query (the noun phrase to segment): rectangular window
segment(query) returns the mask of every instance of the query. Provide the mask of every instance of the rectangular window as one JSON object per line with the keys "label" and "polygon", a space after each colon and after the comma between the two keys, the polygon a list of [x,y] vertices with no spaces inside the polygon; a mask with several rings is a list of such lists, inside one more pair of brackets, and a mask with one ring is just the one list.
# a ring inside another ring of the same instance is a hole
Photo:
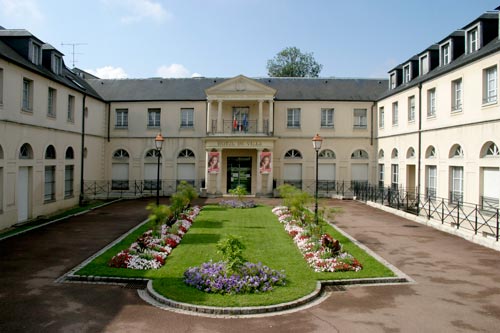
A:
{"label": "rectangular window", "polygon": [[494,66],[483,70],[483,103],[485,104],[489,103],[493,103],[497,101],[497,66]]}
{"label": "rectangular window", "polygon": [[56,90],[52,88],[49,87],[48,90],[48,104],[47,115],[50,117],[56,117]]}
{"label": "rectangular window", "polygon": [[194,109],[192,108],[182,108],[181,111],[181,128],[193,128],[194,124]]}
{"label": "rectangular window", "polygon": [[451,175],[450,183],[451,181],[450,201],[452,203],[462,203],[463,201],[463,167],[459,167],[453,166],[451,168],[450,177]]}
{"label": "rectangular window", "polygon": [[31,42],[31,51],[30,49],[31,55],[31,59],[32,63],[36,65],[40,65],[41,63],[41,46],[38,44],[34,42]]}
{"label": "rectangular window", "polygon": [[74,166],[72,165],[66,165],[65,168],[65,193],[64,191],[65,198],[68,198],[73,197],[74,193],[74,187],[73,189],[74,179]]}
{"label": "rectangular window", "polygon": [[408,99],[408,121],[411,122],[415,121],[415,96],[410,96]]}
{"label": "rectangular window", "polygon": [[449,42],[441,46],[441,66],[444,66],[450,63],[451,59],[450,52],[450,44]]}
{"label": "rectangular window", "polygon": [[397,82],[396,73],[392,73],[391,75],[390,73],[389,85],[390,83],[390,89],[392,89],[396,88]]}
{"label": "rectangular window", "polygon": [[23,80],[23,86],[22,103],[22,107],[23,111],[33,112],[32,104],[33,106],[33,81],[25,78]]}
{"label": "rectangular window", "polygon": [[394,189],[398,189],[399,175],[399,165],[397,164],[392,164],[391,167],[391,187]]}
{"label": "rectangular window", "polygon": [[427,116],[430,117],[435,117],[436,115],[436,91],[434,87],[433,89],[429,89],[427,92]]}
{"label": "rectangular window", "polygon": [[3,103],[3,83],[4,73],[3,68],[0,68],[0,105],[4,104]]}
{"label": "rectangular window", "polygon": [[410,74],[410,66],[409,64],[403,67],[403,81],[404,83],[408,83],[409,82],[411,77]]}
{"label": "rectangular window", "polygon": [[45,171],[44,192],[44,202],[49,202],[55,200],[55,166],[45,166]]}
{"label": "rectangular window", "polygon": [[424,75],[424,74],[428,73],[429,69],[429,63],[428,59],[429,59],[427,55],[424,55],[420,57],[420,75]]}
{"label": "rectangular window", "polygon": [[299,108],[291,108],[287,110],[287,128],[300,128],[300,117],[301,109]]}
{"label": "rectangular window", "polygon": [[74,122],[75,104],[75,97],[71,95],[68,95],[68,100],[67,117],[67,121],[70,122]]}
{"label": "rectangular window", "polygon": [[324,128],[334,128],[334,109],[332,108],[327,108],[329,109],[324,108],[322,109],[321,110],[321,127]]}
{"label": "rectangular window", "polygon": [[398,102],[394,102],[393,104],[392,102],[392,124],[393,126],[397,126],[398,124]]}
{"label": "rectangular window", "polygon": [[52,58],[51,64],[52,68],[52,71],[56,74],[60,75],[62,72],[62,59],[61,57],[57,55],[53,55]]}
{"label": "rectangular window", "polygon": [[379,164],[378,167],[378,176],[379,174],[378,180],[378,184],[379,188],[383,188],[384,186],[384,164]]}
{"label": "rectangular window", "polygon": [[426,198],[433,200],[436,199],[437,187],[437,167],[435,166],[427,166],[426,192]]}
{"label": "rectangular window", "polygon": [[380,107],[379,110],[379,126],[380,128],[384,128],[385,122],[385,112],[384,107]]}
{"label": "rectangular window", "polygon": [[353,128],[356,129],[366,129],[367,127],[367,109],[354,109],[353,112],[354,120],[354,124]]}
{"label": "rectangular window", "polygon": [[478,27],[476,27],[466,32],[468,33],[467,34],[467,53],[471,53],[477,51],[479,48],[479,42],[478,35],[479,37],[478,31]]}
{"label": "rectangular window", "polygon": [[160,113],[161,115],[160,109],[148,109],[148,121],[147,126],[149,127],[156,128],[160,127]]}
{"label": "rectangular window", "polygon": [[462,109],[462,95],[463,97],[462,88],[462,78],[452,81],[452,107],[451,111],[454,112],[460,112]]}
{"label": "rectangular window", "polygon": [[128,126],[128,109],[116,109],[115,112],[115,128],[127,128]]}

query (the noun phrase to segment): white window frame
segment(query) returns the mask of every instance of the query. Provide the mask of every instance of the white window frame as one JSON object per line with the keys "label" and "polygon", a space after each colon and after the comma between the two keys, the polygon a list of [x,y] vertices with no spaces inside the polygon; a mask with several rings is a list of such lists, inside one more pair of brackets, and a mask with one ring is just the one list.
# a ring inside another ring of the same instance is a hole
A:
{"label": "white window frame", "polygon": [[71,95],[68,95],[68,100],[67,117],[67,121],[73,123],[75,119],[75,96]]}
{"label": "white window frame", "polygon": [[27,78],[23,78],[22,95],[22,102],[21,100],[22,105],[21,106],[23,111],[30,112],[34,111],[33,110],[33,89],[34,85],[33,80],[31,80]]}
{"label": "white window frame", "polygon": [[157,108],[150,108],[152,109],[148,109],[148,118],[147,127],[150,128],[159,128],[161,125],[161,109]]}
{"label": "white window frame", "polygon": [[440,45],[440,65],[443,66],[444,66],[450,63],[451,61],[451,49],[452,51],[451,44],[452,44],[451,40]]}
{"label": "white window frame", "polygon": [[429,63],[429,56],[427,52],[419,57],[419,74],[420,76],[424,75],[428,73],[430,68]]}
{"label": "white window frame", "polygon": [[56,118],[57,98],[57,90],[53,88],[49,87],[48,89],[47,112],[47,116],[52,118]]}
{"label": "white window frame", "polygon": [[461,166],[451,166],[450,169],[450,202],[452,203],[463,202],[464,192],[464,168]]}
{"label": "white window frame", "polygon": [[453,80],[452,83],[452,93],[451,110],[453,113],[462,111],[463,99],[463,82],[462,78],[458,78],[460,79]]}
{"label": "white window frame", "polygon": [[429,118],[436,117],[436,88],[432,88],[427,90],[427,117]]}
{"label": "white window frame", "polygon": [[389,78],[389,88],[391,89],[395,89],[397,85],[397,79],[396,72],[391,72]]}
{"label": "white window frame", "polygon": [[384,128],[385,122],[385,112],[384,107],[380,107],[379,110],[379,128]]}
{"label": "white window frame", "polygon": [[414,122],[415,120],[415,95],[413,95],[408,97],[408,121],[410,122]]}
{"label": "white window frame", "polygon": [[194,126],[194,108],[181,108],[181,120],[180,127],[183,128],[193,128]]}
{"label": "white window frame", "polygon": [[332,108],[322,108],[321,111],[321,128],[334,128],[334,109]]}
{"label": "white window frame", "polygon": [[403,83],[408,83],[411,79],[411,69],[410,64],[408,64],[403,67]]}
{"label": "white window frame", "polygon": [[288,108],[287,111],[287,128],[299,128],[300,130],[301,124],[301,109],[299,108]]}
{"label": "white window frame", "polygon": [[118,129],[127,129],[128,127],[128,109],[122,108],[118,109],[115,109],[115,128]]}
{"label": "white window frame", "polygon": [[478,24],[466,30],[466,39],[465,37],[466,47],[465,51],[467,55],[468,54],[475,52],[481,48],[481,25],[479,22]]}
{"label": "white window frame", "polygon": [[497,103],[498,87],[498,74],[497,67],[498,66],[494,65],[483,70],[483,104]]}
{"label": "white window frame", "polygon": [[52,70],[55,74],[60,75],[62,74],[62,57],[56,54],[53,54],[52,57],[51,62]]}
{"label": "white window frame", "polygon": [[49,166],[45,166],[44,179],[44,202],[51,202],[55,200],[56,186],[56,166],[54,165],[47,165]]}
{"label": "white window frame", "polygon": [[378,164],[378,186],[381,188],[385,186],[384,177],[384,168],[385,168],[384,164]]}
{"label": "white window frame", "polygon": [[356,129],[366,129],[367,127],[367,109],[357,108],[353,110],[353,122],[354,120],[353,128]]}
{"label": "white window frame", "polygon": [[391,186],[393,189],[397,189],[399,185],[399,164],[391,164]]}
{"label": "white window frame", "polygon": [[392,105],[392,126],[398,126],[399,119],[399,115],[398,102],[393,102]]}
{"label": "white window frame", "polygon": [[32,63],[36,65],[40,65],[42,61],[42,46],[39,44],[33,41],[31,41],[30,46],[30,59]]}
{"label": "white window frame", "polygon": [[437,166],[435,165],[427,165],[426,168],[427,168],[426,185],[426,198],[433,200],[436,198],[437,192]]}

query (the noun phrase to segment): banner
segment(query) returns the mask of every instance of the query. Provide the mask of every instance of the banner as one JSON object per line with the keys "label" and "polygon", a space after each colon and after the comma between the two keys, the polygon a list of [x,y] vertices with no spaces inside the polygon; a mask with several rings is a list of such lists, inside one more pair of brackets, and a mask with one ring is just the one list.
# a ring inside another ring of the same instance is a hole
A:
{"label": "banner", "polygon": [[220,169],[219,164],[219,152],[209,152],[208,165],[207,164],[208,169],[208,173],[219,173]]}
{"label": "banner", "polygon": [[260,155],[260,173],[263,174],[267,174],[271,172],[272,171],[271,160],[271,152],[262,152]]}

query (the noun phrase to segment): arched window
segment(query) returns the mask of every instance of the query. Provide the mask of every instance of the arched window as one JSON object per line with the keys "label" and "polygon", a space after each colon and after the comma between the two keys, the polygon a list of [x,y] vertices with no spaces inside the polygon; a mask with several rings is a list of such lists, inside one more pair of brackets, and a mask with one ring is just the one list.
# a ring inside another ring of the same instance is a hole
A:
{"label": "arched window", "polygon": [[328,149],[324,149],[326,150],[322,150],[319,154],[318,157],[322,159],[335,159],[336,157],[335,153],[332,150]]}
{"label": "arched window", "polygon": [[410,147],[407,152],[406,158],[414,158],[415,156],[415,151],[413,147]]}
{"label": "arched window", "polygon": [[155,149],[151,149],[147,151],[145,155],[145,158],[158,158],[159,152],[159,151]]}
{"label": "arched window", "polygon": [[495,143],[491,142],[487,142],[483,147],[481,151],[481,157],[499,157],[500,155],[500,151],[498,147]]}
{"label": "arched window", "polygon": [[398,151],[395,147],[392,151],[391,156],[391,158],[398,158]]}
{"label": "arched window", "polygon": [[364,150],[359,149],[359,150],[354,151],[351,155],[351,159],[368,159],[369,157],[368,153]]}
{"label": "arched window", "polygon": [[285,153],[284,159],[301,159],[302,157],[302,153],[301,155],[300,151],[293,149],[290,150]]}
{"label": "arched window", "polygon": [[74,159],[74,151],[72,147],[68,147],[66,150],[65,157],[65,159],[69,160]]}
{"label": "arched window", "polygon": [[33,157],[33,151],[31,147],[28,143],[26,143],[22,145],[19,152],[19,159],[32,159]]}
{"label": "arched window", "polygon": [[184,149],[180,151],[178,155],[178,158],[194,158],[195,156],[195,155],[193,151],[189,149]]}
{"label": "arched window", "polygon": [[449,157],[450,158],[460,158],[464,157],[464,153],[463,149],[459,144],[454,144],[450,150]]}
{"label": "arched window", "polygon": [[127,159],[129,158],[129,154],[126,150],[122,149],[117,149],[113,154],[113,159]]}
{"label": "arched window", "polygon": [[379,151],[378,157],[379,159],[383,159],[384,157],[384,151],[385,150],[381,149]]}
{"label": "arched window", "polygon": [[56,151],[53,145],[49,145],[46,149],[45,154],[45,159],[56,159]]}
{"label": "arched window", "polygon": [[436,156],[436,151],[435,147],[431,145],[427,148],[425,157],[428,158],[435,158]]}

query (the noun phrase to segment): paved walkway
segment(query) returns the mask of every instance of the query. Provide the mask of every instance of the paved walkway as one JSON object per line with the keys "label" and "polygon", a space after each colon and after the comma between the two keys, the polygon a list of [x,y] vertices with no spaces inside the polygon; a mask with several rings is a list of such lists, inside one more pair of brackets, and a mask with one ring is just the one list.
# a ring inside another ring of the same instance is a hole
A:
{"label": "paved walkway", "polygon": [[500,326],[500,253],[401,218],[354,201],[328,201],[328,205],[341,206],[343,211],[336,219],[336,224],[416,280],[417,284],[388,286],[360,286],[333,293],[323,303],[299,312],[269,317],[245,319],[218,319],[186,315],[163,310],[151,306],[140,299],[136,290],[115,286],[80,284],[56,284],[54,280],[143,220],[148,215],[144,209],[147,200],[121,202],[5,240],[0,242],[0,332],[260,332],[496,332]]}

